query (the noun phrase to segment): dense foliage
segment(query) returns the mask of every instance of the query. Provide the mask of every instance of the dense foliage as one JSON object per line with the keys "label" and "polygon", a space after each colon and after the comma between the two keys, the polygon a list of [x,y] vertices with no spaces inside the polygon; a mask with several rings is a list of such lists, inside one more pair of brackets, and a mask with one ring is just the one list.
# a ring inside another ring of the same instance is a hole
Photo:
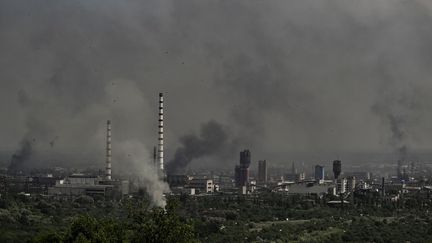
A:
{"label": "dense foliage", "polygon": [[0,242],[216,242],[260,242],[264,241],[285,242],[432,242],[432,217],[429,198],[411,197],[398,202],[384,201],[376,196],[357,197],[352,205],[341,208],[327,206],[326,202],[333,198],[318,198],[311,196],[293,196],[270,193],[257,196],[245,196],[216,194],[209,196],[171,196],[166,198],[168,203],[165,209],[152,206],[148,197],[143,193],[118,201],[83,196],[72,199],[57,199],[41,197],[28,197],[24,195],[12,195],[0,198]]}
{"label": "dense foliage", "polygon": [[118,202],[105,201],[100,199],[95,201],[91,198],[84,196],[71,201],[67,200],[48,203],[45,199],[16,196],[1,200],[0,219],[2,226],[0,230],[0,242],[129,242],[194,242],[195,236],[192,224],[181,219],[176,212],[176,201],[170,201],[165,209],[150,206],[149,200],[145,198],[137,198],[129,199]]}

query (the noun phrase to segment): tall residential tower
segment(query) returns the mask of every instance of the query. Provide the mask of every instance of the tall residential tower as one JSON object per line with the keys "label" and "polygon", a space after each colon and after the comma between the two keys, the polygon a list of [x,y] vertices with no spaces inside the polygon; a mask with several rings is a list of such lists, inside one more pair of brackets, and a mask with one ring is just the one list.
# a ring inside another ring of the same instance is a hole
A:
{"label": "tall residential tower", "polygon": [[258,161],[258,182],[262,184],[266,184],[267,182],[268,169],[267,168],[267,161],[265,160],[262,160]]}

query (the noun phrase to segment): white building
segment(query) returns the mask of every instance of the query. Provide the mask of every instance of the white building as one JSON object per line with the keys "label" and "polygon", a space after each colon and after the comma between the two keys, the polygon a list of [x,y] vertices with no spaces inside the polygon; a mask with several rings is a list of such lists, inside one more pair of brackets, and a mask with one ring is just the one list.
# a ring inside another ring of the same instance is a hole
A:
{"label": "white building", "polygon": [[337,179],[336,184],[336,193],[339,194],[344,193],[346,192],[347,184],[347,179],[345,178],[340,178],[342,179]]}
{"label": "white building", "polygon": [[195,193],[197,194],[204,193],[213,193],[215,187],[212,179],[191,179],[188,183],[187,188],[191,188],[195,189]]}
{"label": "white building", "polygon": [[353,176],[347,178],[346,189],[347,192],[353,192],[355,190],[356,186],[356,178]]}

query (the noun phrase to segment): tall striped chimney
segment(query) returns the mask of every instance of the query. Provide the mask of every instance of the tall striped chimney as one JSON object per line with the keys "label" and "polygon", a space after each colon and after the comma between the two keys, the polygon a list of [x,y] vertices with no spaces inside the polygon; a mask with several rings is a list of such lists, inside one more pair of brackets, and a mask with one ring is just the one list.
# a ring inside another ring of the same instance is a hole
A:
{"label": "tall striped chimney", "polygon": [[157,158],[159,167],[159,169],[162,173],[164,170],[164,150],[163,131],[163,93],[159,93],[159,107],[158,134],[158,154]]}
{"label": "tall striped chimney", "polygon": [[111,180],[111,122],[109,119],[107,122],[106,141],[106,175],[106,180]]}

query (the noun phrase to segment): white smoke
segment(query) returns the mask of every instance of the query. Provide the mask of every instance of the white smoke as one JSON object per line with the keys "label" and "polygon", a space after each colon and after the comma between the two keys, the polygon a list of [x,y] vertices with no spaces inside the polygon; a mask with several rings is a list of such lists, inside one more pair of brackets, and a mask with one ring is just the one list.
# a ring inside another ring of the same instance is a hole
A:
{"label": "white smoke", "polygon": [[136,175],[139,175],[140,180],[143,184],[139,186],[145,187],[155,205],[161,207],[165,207],[166,203],[164,193],[169,192],[169,188],[168,184],[159,178],[157,169],[153,162],[151,158],[151,154],[141,142],[137,140],[127,140],[115,145],[118,151],[117,156],[115,156],[116,164],[120,166],[124,164],[131,167],[129,168],[120,168],[124,171],[127,170],[131,172]]}

